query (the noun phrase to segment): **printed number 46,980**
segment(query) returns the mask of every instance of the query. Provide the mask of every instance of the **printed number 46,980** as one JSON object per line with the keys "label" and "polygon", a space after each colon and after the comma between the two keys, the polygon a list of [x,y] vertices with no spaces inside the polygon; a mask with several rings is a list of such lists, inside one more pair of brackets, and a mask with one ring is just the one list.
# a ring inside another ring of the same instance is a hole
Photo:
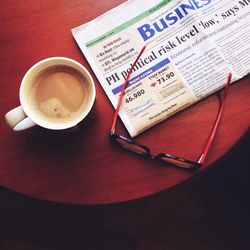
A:
{"label": "printed number 46,980", "polygon": [[132,93],[134,94],[129,97],[125,99],[125,103],[128,103],[134,100],[144,94],[145,94],[145,90],[143,89],[142,89],[138,91],[134,93]]}

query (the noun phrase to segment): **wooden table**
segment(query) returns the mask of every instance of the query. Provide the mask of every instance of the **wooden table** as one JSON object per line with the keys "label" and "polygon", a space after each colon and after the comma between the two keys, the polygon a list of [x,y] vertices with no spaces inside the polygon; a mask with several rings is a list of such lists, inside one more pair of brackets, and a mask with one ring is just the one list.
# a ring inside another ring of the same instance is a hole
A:
{"label": "wooden table", "polygon": [[[182,182],[210,166],[228,151],[245,132],[248,128],[250,123],[250,77],[248,76],[231,86],[228,97],[223,118],[214,142],[204,167],[198,171],[187,171],[164,165],[132,154],[124,151],[109,142],[108,135],[114,111],[109,101],[71,35],[70,29],[90,20],[125,1],[113,0],[96,2],[88,0],[76,0],[16,1],[12,0],[7,2],[1,1],[0,6],[1,33],[0,40],[1,50],[0,131],[1,135],[0,146],[0,184],[18,192],[34,197],[59,202],[79,204],[93,204],[110,203],[130,200],[149,195],[169,188]],[[88,68],[94,77],[97,93],[97,99],[93,110],[86,121],[82,122],[80,131],[72,133],[65,133],[51,132],[38,127],[19,133],[15,133],[8,128],[4,119],[5,113],[14,107],[19,105],[18,92],[21,80],[26,71],[35,63],[40,60],[52,56],[65,56],[76,60]],[[164,151],[196,160],[201,151],[210,130],[218,108],[218,101],[216,96],[211,96],[139,136],[138,141],[151,146],[154,152]],[[120,123],[120,130],[124,131],[123,127]]]}

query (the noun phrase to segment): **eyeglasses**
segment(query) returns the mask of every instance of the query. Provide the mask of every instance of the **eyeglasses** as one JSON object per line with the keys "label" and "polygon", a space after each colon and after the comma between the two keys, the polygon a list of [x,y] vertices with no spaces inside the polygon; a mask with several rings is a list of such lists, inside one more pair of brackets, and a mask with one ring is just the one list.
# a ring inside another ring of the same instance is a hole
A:
{"label": "eyeglasses", "polygon": [[116,133],[116,126],[118,115],[122,101],[123,95],[128,82],[128,80],[137,62],[141,56],[146,47],[146,44],[141,50],[136,59],[129,70],[124,82],[118,101],[114,116],[112,125],[110,133],[110,140],[116,143],[125,149],[132,152],[146,157],[153,160],[158,160],[181,168],[190,169],[197,169],[201,167],[204,162],[208,152],[214,139],[219,123],[221,119],[225,104],[225,101],[228,91],[232,77],[231,71],[228,75],[224,93],[223,97],[219,92],[219,109],[214,124],[205,144],[202,152],[197,161],[190,160],[170,154],[164,153],[160,153],[156,155],[152,155],[150,149],[146,146],[139,143],[132,139]]}

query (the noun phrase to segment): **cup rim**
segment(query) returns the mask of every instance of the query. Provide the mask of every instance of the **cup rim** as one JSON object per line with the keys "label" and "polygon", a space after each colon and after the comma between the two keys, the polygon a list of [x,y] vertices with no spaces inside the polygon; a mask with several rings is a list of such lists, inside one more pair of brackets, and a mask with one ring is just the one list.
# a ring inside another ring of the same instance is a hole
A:
{"label": "cup rim", "polygon": [[[89,113],[92,108],[95,101],[96,95],[96,91],[94,81],[91,75],[87,69],[81,64],[73,59],[66,57],[61,57],[58,56],[54,57],[49,57],[39,61],[30,67],[28,71],[25,74],[21,82],[21,85],[19,91],[19,97],[21,105],[25,113],[33,122],[42,127],[47,129],[54,130],[61,130],[71,128],[75,126],[83,120]],[[64,65],[71,66],[82,74],[86,77],[91,88],[92,95],[87,98],[90,98],[88,107],[75,119],[69,122],[61,123],[54,123],[39,119],[32,111],[27,102],[24,96],[25,92],[25,88],[26,80],[35,69],[41,65],[53,61],[59,63],[60,61],[62,66],[66,62],[71,64]]]}

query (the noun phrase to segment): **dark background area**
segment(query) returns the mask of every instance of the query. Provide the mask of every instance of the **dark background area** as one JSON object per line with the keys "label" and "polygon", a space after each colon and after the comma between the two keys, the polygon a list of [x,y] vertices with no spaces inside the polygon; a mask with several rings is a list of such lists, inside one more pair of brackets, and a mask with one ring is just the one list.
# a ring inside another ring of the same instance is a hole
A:
{"label": "dark background area", "polygon": [[166,249],[170,250],[189,249],[196,250],[213,250],[250,249],[250,200],[249,196],[250,184],[250,159],[249,155],[250,143],[250,135],[249,130],[238,143],[233,147],[231,151],[207,170],[176,187],[145,198],[124,203],[96,206],[89,206],[62,204],[34,199],[0,187],[0,250],[31,249],[37,250],[64,249],[111,250],[113,249],[158,250]]}

